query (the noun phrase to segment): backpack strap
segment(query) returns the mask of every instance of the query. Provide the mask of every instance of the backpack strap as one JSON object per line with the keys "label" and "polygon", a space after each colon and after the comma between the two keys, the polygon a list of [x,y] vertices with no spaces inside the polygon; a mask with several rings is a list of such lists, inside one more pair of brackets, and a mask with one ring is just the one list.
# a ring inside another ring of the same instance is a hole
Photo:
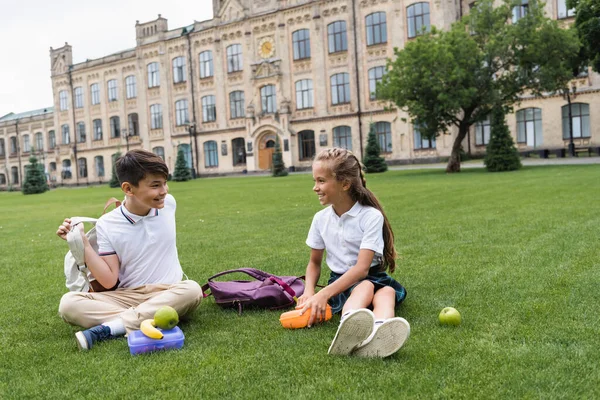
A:
{"label": "backpack strap", "polygon": [[225,275],[233,273],[244,273],[258,280],[263,281],[270,278],[271,275],[263,271],[257,269],[251,268],[242,268],[238,269],[235,269],[224,271],[214,275],[207,280],[211,281],[215,278]]}
{"label": "backpack strap", "polygon": [[104,215],[109,207],[114,203],[116,208],[120,206],[123,203],[117,199],[113,197],[114,198],[110,198],[105,204],[102,215]]}
{"label": "backpack strap", "polygon": [[298,303],[298,299],[294,290],[285,282],[281,279],[275,276],[270,276],[269,279],[273,282],[277,284],[282,287],[282,289],[288,293],[296,303]]}

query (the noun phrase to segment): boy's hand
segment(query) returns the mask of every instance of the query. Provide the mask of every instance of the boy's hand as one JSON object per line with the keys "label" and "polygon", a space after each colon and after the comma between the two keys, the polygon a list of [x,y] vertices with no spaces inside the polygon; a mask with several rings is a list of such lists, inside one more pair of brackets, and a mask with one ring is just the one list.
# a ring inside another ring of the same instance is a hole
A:
{"label": "boy's hand", "polygon": [[71,219],[69,218],[65,218],[64,222],[59,226],[57,231],[56,233],[61,239],[66,240],[66,236],[67,234],[71,229]]}

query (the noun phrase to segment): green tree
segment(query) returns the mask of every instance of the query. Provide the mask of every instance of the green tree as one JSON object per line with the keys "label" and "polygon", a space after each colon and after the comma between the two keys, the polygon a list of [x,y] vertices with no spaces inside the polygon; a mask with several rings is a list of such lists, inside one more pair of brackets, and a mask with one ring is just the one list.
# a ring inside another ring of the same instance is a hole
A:
{"label": "green tree", "polygon": [[114,156],[112,160],[112,174],[111,178],[109,182],[109,187],[114,188],[120,187],[120,183],[116,172],[116,160],[121,156],[121,152],[117,152]]}
{"label": "green tree", "polygon": [[567,8],[575,8],[575,21],[574,26],[577,31],[582,45],[581,54],[581,58],[585,66],[591,64],[593,70],[600,73],[600,0],[567,0]]}
{"label": "green tree", "polygon": [[187,181],[192,179],[192,176],[190,168],[188,168],[185,158],[184,154],[183,149],[179,149],[177,155],[176,163],[175,165],[175,169],[173,173],[173,181]]}
{"label": "green tree", "polygon": [[272,176],[277,177],[287,176],[288,172],[285,166],[283,159],[282,154],[279,137],[276,138],[276,143],[274,152],[272,156]]}
{"label": "green tree", "polygon": [[363,163],[365,166],[366,172],[369,173],[385,172],[388,168],[387,164],[384,158],[380,156],[380,148],[377,139],[375,129],[375,124],[371,122],[370,127],[365,155],[363,159]]}
{"label": "green tree", "polygon": [[569,62],[579,49],[579,43],[572,31],[559,28],[557,22],[545,17],[543,13],[543,7],[534,0],[530,1],[527,15],[512,24],[512,7],[515,3],[505,0],[499,7],[493,8],[493,0],[480,0],[467,17],[453,24],[449,31],[442,31],[432,28],[430,33],[424,33],[415,40],[408,42],[402,50],[395,49],[395,59],[388,61],[388,72],[377,88],[377,97],[391,101],[408,113],[412,121],[419,121],[421,134],[430,139],[455,127],[457,131],[446,172],[460,172],[460,151],[461,145],[472,125],[485,119],[495,105],[500,105],[510,113],[514,104],[518,103],[521,95],[527,92],[537,95],[558,90],[564,86],[563,81],[571,78]]}
{"label": "green tree", "polygon": [[486,154],[484,159],[484,163],[488,171],[493,172],[510,171],[519,169],[522,167],[519,154],[515,147],[514,142],[509,129],[505,121],[505,114],[501,106],[497,106],[492,109],[491,116],[491,137],[486,149]]}
{"label": "green tree", "polygon": [[22,187],[22,193],[26,195],[33,194],[42,193],[49,190],[43,165],[38,164],[36,157],[32,155],[29,159],[30,163],[25,167],[26,175]]}

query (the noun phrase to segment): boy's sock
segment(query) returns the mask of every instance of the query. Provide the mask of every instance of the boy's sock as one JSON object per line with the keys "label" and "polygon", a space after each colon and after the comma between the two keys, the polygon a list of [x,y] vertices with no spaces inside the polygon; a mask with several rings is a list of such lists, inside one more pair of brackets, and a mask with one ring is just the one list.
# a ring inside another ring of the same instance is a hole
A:
{"label": "boy's sock", "polygon": [[126,331],[122,319],[118,318],[117,319],[106,322],[101,324],[110,328],[110,334],[113,336],[121,336],[125,335]]}

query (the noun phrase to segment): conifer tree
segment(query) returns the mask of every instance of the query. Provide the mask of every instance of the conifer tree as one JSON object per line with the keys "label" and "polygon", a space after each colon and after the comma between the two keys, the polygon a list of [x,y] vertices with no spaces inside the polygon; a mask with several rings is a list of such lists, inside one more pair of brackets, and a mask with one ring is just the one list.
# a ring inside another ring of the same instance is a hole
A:
{"label": "conifer tree", "polygon": [[492,109],[491,118],[491,135],[490,140],[487,146],[486,153],[484,160],[486,167],[489,172],[496,172],[518,170],[522,167],[519,154],[514,145],[514,142],[507,125],[506,125],[504,112],[501,106],[496,106]]}
{"label": "conifer tree", "polygon": [[173,173],[173,181],[187,181],[192,179],[192,175],[190,170],[188,167],[185,159],[183,150],[179,148],[177,155],[176,163],[175,165],[175,169]]}
{"label": "conifer tree", "polygon": [[109,185],[111,188],[115,188],[120,187],[120,183],[116,172],[116,160],[121,156],[121,152],[117,152],[114,156],[112,166],[112,174],[110,182],[109,180]]}
{"label": "conifer tree", "polygon": [[26,195],[33,194],[42,193],[49,190],[44,170],[42,165],[37,163],[37,158],[33,155],[29,158],[30,164],[26,166],[26,174],[25,179],[22,186],[22,193]]}
{"label": "conifer tree", "polygon": [[276,141],[275,150],[272,156],[272,176],[276,177],[287,176],[288,172],[283,161],[279,137],[277,137]]}
{"label": "conifer tree", "polygon": [[380,156],[380,148],[376,137],[375,128],[375,124],[371,123],[369,132],[367,145],[366,149],[366,153],[363,159],[363,164],[365,165],[367,173],[386,172],[388,168],[387,164],[384,158]]}

